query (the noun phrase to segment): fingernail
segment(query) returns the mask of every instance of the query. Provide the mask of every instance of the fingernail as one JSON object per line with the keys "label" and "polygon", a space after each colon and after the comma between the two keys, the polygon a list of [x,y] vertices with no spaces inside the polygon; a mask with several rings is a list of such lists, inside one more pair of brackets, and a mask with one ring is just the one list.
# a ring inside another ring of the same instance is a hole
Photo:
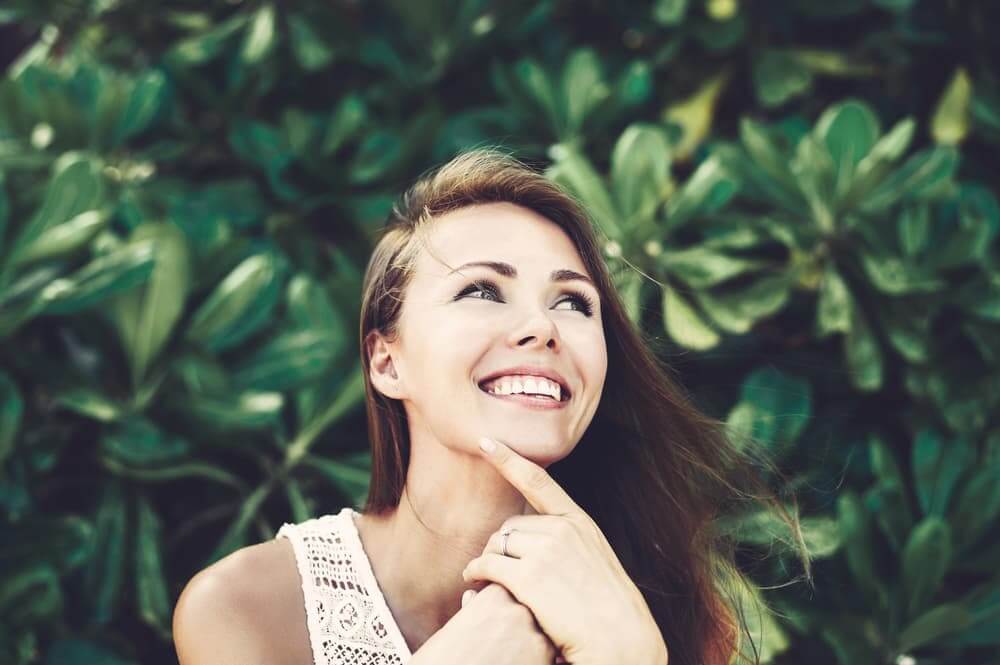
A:
{"label": "fingernail", "polygon": [[481,449],[487,453],[491,453],[495,451],[496,447],[496,443],[491,439],[487,437],[481,437],[479,444]]}

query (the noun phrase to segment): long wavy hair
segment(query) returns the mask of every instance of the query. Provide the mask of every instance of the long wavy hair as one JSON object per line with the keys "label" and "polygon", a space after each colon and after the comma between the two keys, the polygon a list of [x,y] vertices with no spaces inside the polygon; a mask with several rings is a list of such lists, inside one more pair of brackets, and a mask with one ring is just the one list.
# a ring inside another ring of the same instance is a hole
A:
{"label": "long wavy hair", "polygon": [[492,202],[509,202],[537,212],[565,230],[600,292],[608,362],[603,397],[585,434],[569,456],[549,466],[548,471],[599,526],[624,567],[644,597],[669,649],[671,665],[724,665],[737,661],[759,663],[759,652],[748,629],[741,599],[758,597],[742,591],[755,588],[735,565],[735,543],[715,524],[725,511],[754,501],[777,513],[788,527],[811,584],[808,556],[798,528],[797,505],[790,512],[769,488],[761,469],[782,477],[762,448],[749,441],[735,446],[726,433],[725,423],[701,413],[652,350],[655,344],[628,317],[599,250],[595,229],[583,205],[557,184],[500,149],[491,147],[469,150],[421,176],[395,203],[380,234],[365,272],[360,317],[360,343],[372,461],[372,475],[364,513],[379,515],[398,507],[409,464],[409,431],[403,404],[374,390],[369,377],[371,333],[378,331],[391,341],[397,337],[401,307],[418,253],[427,246],[422,238],[438,215],[470,205]]}

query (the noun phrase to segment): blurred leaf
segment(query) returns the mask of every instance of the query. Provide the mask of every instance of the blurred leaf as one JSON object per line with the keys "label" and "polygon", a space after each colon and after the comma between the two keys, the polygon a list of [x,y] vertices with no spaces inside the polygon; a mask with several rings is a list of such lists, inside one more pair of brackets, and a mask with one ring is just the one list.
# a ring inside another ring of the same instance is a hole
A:
{"label": "blurred leaf", "polygon": [[103,625],[111,621],[117,612],[126,568],[125,563],[126,512],[127,506],[121,485],[115,480],[104,483],[102,496],[97,508],[95,523],[96,531],[96,544],[93,555],[87,570],[85,582],[88,605],[91,609],[91,619],[94,624]]}
{"label": "blurred leaf", "polygon": [[700,350],[706,350],[713,347],[719,343],[720,337],[700,316],[692,306],[686,302],[678,292],[668,285],[663,284],[663,316],[666,331],[674,341],[684,347]]}
{"label": "blurred leaf", "polygon": [[938,101],[932,117],[930,130],[935,142],[939,144],[955,145],[961,142],[969,132],[970,122],[970,105],[973,92],[972,82],[965,68],[958,67]]}
{"label": "blurred leaf", "polygon": [[886,608],[889,594],[881,582],[881,578],[876,570],[873,558],[872,535],[869,516],[863,504],[853,491],[848,490],[838,495],[836,501],[838,522],[848,566],[858,588],[864,592],[869,600],[880,608]]}
{"label": "blurred leaf", "polygon": [[193,315],[186,331],[187,337],[215,351],[222,350],[240,341],[264,321],[278,295],[278,262],[271,254],[257,254],[247,258],[225,277]]}
{"label": "blurred leaf", "polygon": [[81,214],[96,209],[103,198],[103,186],[95,164],[87,159],[69,162],[57,173],[48,186],[43,205],[27,224],[14,242],[10,251],[11,261],[16,262],[19,254],[27,248],[33,245],[37,239],[52,228],[69,221]]}
{"label": "blurred leaf", "polygon": [[665,25],[678,25],[683,21],[687,10],[688,0],[657,0],[654,5],[653,16],[657,23]]}
{"label": "blurred leaf", "polygon": [[166,223],[149,223],[136,228],[129,242],[153,241],[155,249],[155,265],[148,281],[141,287],[120,295],[109,303],[109,313],[125,348],[131,365],[133,386],[139,385],[148,368],[169,338],[175,324],[182,313],[191,282],[188,250],[184,234],[173,225]]}
{"label": "blurred leaf", "polygon": [[154,267],[154,242],[144,241],[127,245],[94,259],[78,271],[66,277],[54,280],[41,291],[39,298],[44,304],[43,312],[47,314],[69,314],[81,311],[101,302],[120,292],[131,289],[147,280]]}
{"label": "blurred leaf", "polygon": [[908,604],[906,615],[912,617],[926,609],[941,583],[951,563],[951,532],[947,523],[939,517],[928,517],[918,524],[911,533],[902,553],[902,576]]}
{"label": "blurred leaf", "polygon": [[930,610],[914,620],[901,632],[899,639],[899,651],[908,652],[916,648],[933,642],[942,636],[965,629],[971,622],[971,614],[964,608],[956,604],[944,604]]}
{"label": "blurred leaf", "polygon": [[812,86],[812,72],[790,53],[774,49],[764,49],[755,54],[752,64],[752,75],[757,98],[764,107],[776,107],[807,91]]}
{"label": "blurred leaf", "polygon": [[658,126],[645,124],[633,124],[626,128],[616,143],[611,156],[611,179],[617,207],[631,228],[636,228],[651,221],[657,210],[670,190],[670,146],[665,134]]}
{"label": "blurred leaf", "polygon": [[869,392],[877,390],[882,386],[883,378],[883,356],[877,340],[874,335],[867,321],[855,303],[851,305],[851,325],[844,338],[844,349],[850,372],[851,384],[860,391]]}
{"label": "blurred leaf", "polygon": [[160,466],[178,461],[187,455],[190,449],[190,444],[182,438],[165,434],[150,421],[138,417],[121,422],[101,438],[101,453],[114,459],[125,466],[144,468]]}
{"label": "blurred leaf", "polygon": [[960,477],[974,463],[974,450],[968,441],[959,436],[947,444],[935,430],[925,428],[918,432],[914,444],[912,456],[912,463],[917,495],[921,508],[925,515],[943,517],[946,513],[954,489]]}
{"label": "blurred leaf", "polygon": [[329,65],[334,56],[334,51],[314,30],[304,16],[291,11],[287,17],[290,41],[292,51],[301,67],[309,72],[319,70]]}
{"label": "blurred leaf", "polygon": [[763,367],[753,371],[744,379],[739,400],[726,417],[729,430],[741,436],[749,436],[770,448],[778,455],[778,450],[794,444],[811,417],[812,405],[812,393],[810,384],[805,380],[770,367]]}
{"label": "blurred leaf", "polygon": [[153,508],[145,497],[140,497],[137,502],[136,553],[136,603],[142,620],[159,631],[163,637],[169,638],[172,608],[168,593],[162,556],[162,529],[160,521]]}
{"label": "blurred leaf", "polygon": [[268,3],[262,5],[255,11],[247,29],[240,54],[244,63],[252,66],[264,59],[273,48],[276,41],[275,18],[275,11],[274,6]]}
{"label": "blurred leaf", "polygon": [[725,169],[720,161],[714,157],[709,157],[701,163],[689,179],[668,200],[666,214],[666,228],[671,229],[679,228],[698,215],[710,214],[724,207],[737,190],[737,182]]}
{"label": "blurred leaf", "polygon": [[320,329],[307,329],[283,334],[270,340],[267,345],[256,352],[236,369],[233,375],[234,385],[243,390],[268,391],[283,391],[297,387],[324,374],[331,365],[339,347],[331,333]]}
{"label": "blurred leaf", "polygon": [[13,452],[15,440],[19,430],[24,409],[24,403],[17,385],[7,372],[0,371],[0,464]]}
{"label": "blurred leaf", "polygon": [[11,258],[10,267],[19,267],[38,261],[49,259],[70,253],[87,244],[104,228],[108,218],[106,213],[96,210],[91,210],[79,214],[67,221],[51,227],[22,248]]}
{"label": "blurred leaf", "polygon": [[673,148],[673,156],[681,162],[690,158],[694,151],[706,138],[711,130],[717,101],[730,77],[727,71],[711,77],[693,94],[687,98],[671,105],[662,114],[663,120],[677,124],[684,130],[681,139]]}

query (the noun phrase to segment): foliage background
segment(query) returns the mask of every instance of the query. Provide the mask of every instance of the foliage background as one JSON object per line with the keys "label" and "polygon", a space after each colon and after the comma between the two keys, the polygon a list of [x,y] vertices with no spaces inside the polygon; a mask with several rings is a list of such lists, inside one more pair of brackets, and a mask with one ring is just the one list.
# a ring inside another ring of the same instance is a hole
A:
{"label": "foliage background", "polygon": [[362,502],[369,472],[356,334],[360,278],[376,231],[396,194],[423,171],[471,145],[504,144],[572,190],[590,207],[606,239],[606,254],[631,313],[705,410],[727,420],[737,440],[753,436],[777,457],[798,496],[817,589],[788,585],[788,534],[763,514],[748,514],[726,525],[741,542],[741,560],[773,612],[752,615],[765,663],[996,663],[1000,638],[1000,473],[1000,274],[997,264],[1000,88],[992,28],[1000,24],[1000,7],[989,0],[664,0],[644,2],[250,0],[146,3],[123,0],[7,0],[0,13],[0,663],[61,665],[177,662],[169,636],[172,603],[194,572],[241,546],[273,537],[276,526]]}

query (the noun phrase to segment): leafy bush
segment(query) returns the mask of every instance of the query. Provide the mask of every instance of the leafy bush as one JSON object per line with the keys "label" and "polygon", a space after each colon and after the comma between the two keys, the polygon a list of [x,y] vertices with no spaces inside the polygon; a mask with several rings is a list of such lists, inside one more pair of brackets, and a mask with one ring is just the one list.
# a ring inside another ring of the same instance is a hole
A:
{"label": "leafy bush", "polygon": [[[726,419],[735,440],[761,442],[787,467],[803,508],[802,533],[792,535],[761,513],[725,522],[771,611],[750,615],[764,662],[909,663],[995,663],[1000,632],[1000,548],[994,536],[1000,509],[1000,289],[996,152],[1000,139],[1000,82],[987,26],[1000,23],[995,3],[885,0],[768,3],[668,0],[604,5],[547,1],[169,3],[152,13],[144,2],[12,1],[0,13],[0,362],[0,662],[62,664],[174,663],[169,620],[178,592],[194,572],[241,546],[273,537],[276,524],[336,510],[330,500],[359,505],[367,491],[369,467],[355,326],[361,277],[373,236],[398,191],[425,169],[474,144],[504,143],[578,196],[592,212],[628,310],[708,411]],[[782,545],[798,538],[812,552],[815,593],[784,585],[792,558]]]}

